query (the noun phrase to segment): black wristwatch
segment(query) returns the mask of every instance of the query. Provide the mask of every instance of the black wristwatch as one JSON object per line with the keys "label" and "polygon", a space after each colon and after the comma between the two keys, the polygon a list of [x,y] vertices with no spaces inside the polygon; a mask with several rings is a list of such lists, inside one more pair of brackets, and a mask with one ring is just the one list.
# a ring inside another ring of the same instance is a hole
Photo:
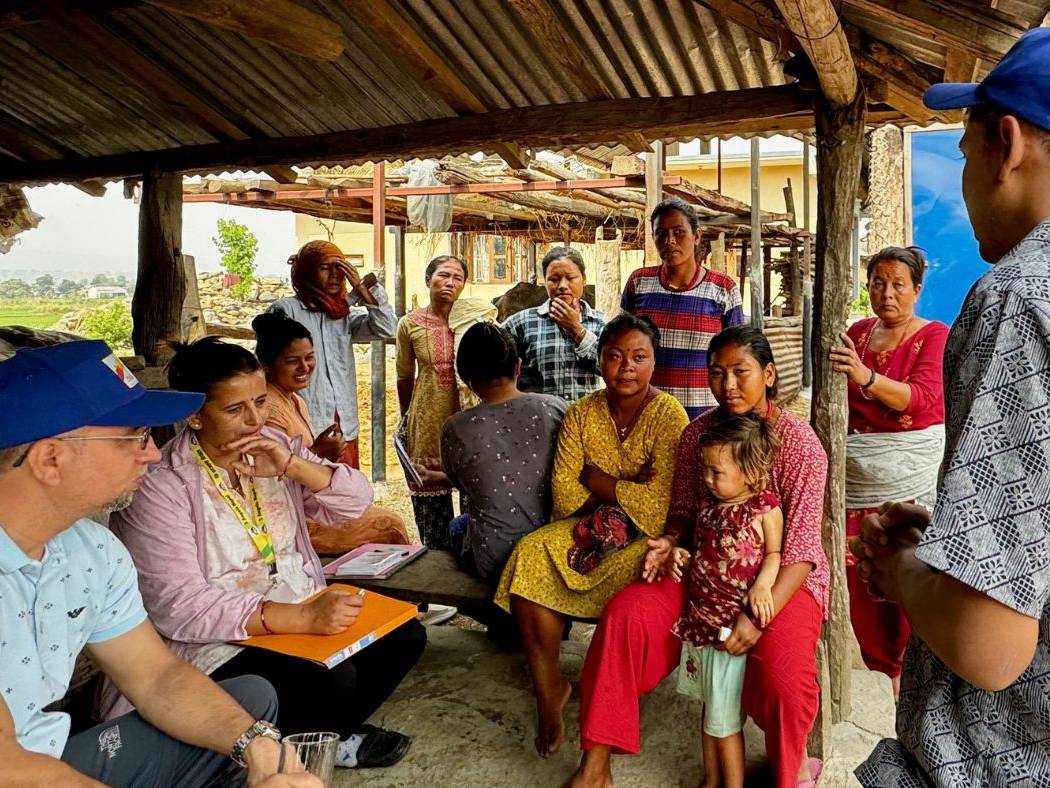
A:
{"label": "black wristwatch", "polygon": [[861,385],[860,389],[866,390],[870,388],[874,384],[877,375],[876,371],[872,368],[870,378],[866,384]]}
{"label": "black wristwatch", "polygon": [[270,722],[266,720],[257,720],[237,739],[230,753],[231,759],[242,767],[247,766],[244,756],[245,751],[252,741],[259,736],[270,738],[277,742],[281,742],[281,732]]}

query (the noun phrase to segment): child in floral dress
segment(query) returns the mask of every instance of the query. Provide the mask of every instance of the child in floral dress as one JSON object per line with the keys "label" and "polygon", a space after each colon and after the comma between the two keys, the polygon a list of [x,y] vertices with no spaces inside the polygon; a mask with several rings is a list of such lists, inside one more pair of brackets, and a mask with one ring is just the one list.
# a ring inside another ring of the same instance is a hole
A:
{"label": "child in floral dress", "polygon": [[721,646],[745,605],[759,629],[766,627],[774,614],[771,590],[779,570],[784,518],[778,497],[769,487],[769,475],[778,447],[775,433],[766,421],[750,415],[728,417],[714,424],[699,440],[707,494],[697,510],[691,563],[689,553],[679,547],[676,558],[680,565],[690,563],[685,605],[673,632],[684,641],[679,674],[679,691],[704,701],[703,736],[704,787],[743,787],[745,766],[741,701],[746,655],[732,656]]}

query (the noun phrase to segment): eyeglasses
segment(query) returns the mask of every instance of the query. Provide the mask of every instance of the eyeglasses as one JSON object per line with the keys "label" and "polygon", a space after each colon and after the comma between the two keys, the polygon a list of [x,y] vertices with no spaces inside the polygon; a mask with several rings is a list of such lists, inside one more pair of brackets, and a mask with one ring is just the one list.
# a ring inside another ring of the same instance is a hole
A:
{"label": "eyeglasses", "polygon": [[[140,430],[130,435],[74,436],[58,437],[54,440],[65,441],[117,440],[133,440],[138,441],[138,446],[139,450],[145,450],[147,447],[151,438],[151,432],[150,427],[145,427]],[[18,467],[23,463],[32,447],[32,444],[11,467]]]}

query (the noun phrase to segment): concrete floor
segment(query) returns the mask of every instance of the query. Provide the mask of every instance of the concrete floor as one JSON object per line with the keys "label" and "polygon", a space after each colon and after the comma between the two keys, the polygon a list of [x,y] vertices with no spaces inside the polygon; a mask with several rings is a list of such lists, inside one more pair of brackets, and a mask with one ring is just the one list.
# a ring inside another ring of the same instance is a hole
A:
{"label": "concrete floor", "polygon": [[[522,655],[497,652],[480,632],[449,626],[429,628],[430,642],[420,662],[391,699],[370,722],[412,735],[413,747],[404,760],[393,768],[358,772],[337,770],[334,787],[400,788],[410,786],[448,786],[456,788],[477,788],[493,786],[527,786],[534,788],[562,785],[579,761],[576,688],[566,710],[567,736],[562,748],[548,760],[539,759],[532,746],[535,726],[530,680]],[[630,788],[658,788],[697,785],[701,775],[697,703],[676,693],[672,677],[642,701],[643,752],[640,756],[614,759],[615,785]],[[888,679],[858,670],[854,675],[854,721],[835,726],[833,755],[829,760],[820,786],[857,785],[850,773],[880,738],[893,735],[893,708]],[[591,628],[576,624],[572,638],[562,645],[561,669],[574,683],[579,675]],[[749,766],[748,786],[767,784],[762,768],[764,747],[761,733],[749,724],[745,731]]]}

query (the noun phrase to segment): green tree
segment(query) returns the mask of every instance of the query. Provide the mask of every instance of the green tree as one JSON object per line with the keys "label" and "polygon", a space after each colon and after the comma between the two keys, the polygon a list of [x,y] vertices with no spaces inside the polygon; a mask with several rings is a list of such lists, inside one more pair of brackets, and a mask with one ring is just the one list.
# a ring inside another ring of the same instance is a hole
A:
{"label": "green tree", "polygon": [[79,293],[80,286],[77,282],[67,279],[63,279],[55,288],[56,293],[61,296],[74,295]]}
{"label": "green tree", "polygon": [[256,268],[255,258],[257,253],[258,241],[256,236],[248,230],[247,226],[233,220],[218,219],[217,223],[218,237],[212,239],[220,252],[222,265],[227,273],[241,276],[239,282],[230,289],[232,294],[240,300],[245,300],[250,292]]}
{"label": "green tree", "polygon": [[83,334],[89,338],[104,340],[112,349],[119,351],[127,351],[131,349],[132,327],[132,319],[129,305],[123,300],[115,299],[105,304],[92,309],[85,315],[83,323]]}
{"label": "green tree", "polygon": [[34,289],[37,295],[41,297],[47,296],[53,293],[55,284],[53,276],[46,274],[37,278],[34,283]]}
{"label": "green tree", "polygon": [[107,274],[101,273],[94,276],[91,280],[90,284],[96,286],[108,286],[112,284],[111,278]]}
{"label": "green tree", "polygon": [[0,297],[5,298],[23,298],[31,296],[33,293],[31,286],[26,282],[20,279],[8,279],[0,282]]}
{"label": "green tree", "polygon": [[861,287],[858,297],[851,302],[850,307],[850,315],[862,315],[866,317],[870,317],[874,314],[871,304],[869,292],[865,287]]}

